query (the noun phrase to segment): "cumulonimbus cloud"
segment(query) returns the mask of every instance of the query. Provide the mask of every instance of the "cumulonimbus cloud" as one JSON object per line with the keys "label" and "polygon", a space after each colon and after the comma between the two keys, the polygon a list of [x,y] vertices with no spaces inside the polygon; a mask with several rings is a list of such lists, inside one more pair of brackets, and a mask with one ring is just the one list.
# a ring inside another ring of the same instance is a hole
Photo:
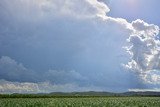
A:
{"label": "cumulonimbus cloud", "polygon": [[[130,23],[126,19],[120,18],[114,18],[107,15],[110,10],[108,6],[102,2],[100,2],[97,0],[22,0],[16,0],[12,1],[8,0],[1,0],[0,3],[1,7],[0,12],[0,17],[1,21],[0,28],[2,29],[1,34],[0,46],[4,47],[9,45],[16,44],[23,44],[23,46],[29,46],[34,49],[50,48],[48,50],[52,50],[56,51],[57,47],[60,48],[61,46],[66,48],[69,50],[71,46],[71,52],[74,52],[73,47],[77,45],[76,49],[82,49],[78,54],[70,55],[76,57],[78,56],[79,60],[83,62],[78,64],[82,65],[84,60],[85,62],[88,57],[88,63],[89,61],[93,67],[93,62],[97,64],[98,60],[100,62],[104,62],[97,58],[105,59],[100,57],[96,58],[95,56],[100,56],[103,50],[99,48],[105,47],[106,61],[107,62],[102,63],[107,68],[106,72],[111,72],[112,75],[115,75],[120,70],[119,65],[124,64],[128,71],[132,71],[142,80],[147,83],[156,84],[160,84],[159,67],[160,69],[159,58],[159,41],[157,38],[159,31],[159,27],[153,24],[149,24],[140,19]],[[81,80],[80,78],[86,79],[78,73],[74,71],[64,71],[50,70],[44,75],[43,79],[47,80],[51,80],[52,76],[58,80],[58,77],[60,77],[59,81],[64,83],[65,82],[71,83],[69,82],[76,80]],[[2,57],[1,60],[8,59],[7,66],[11,67],[16,72],[20,72],[17,69],[24,72],[29,72],[22,64],[17,64],[17,62],[12,59],[8,57]],[[5,68],[1,67],[7,71],[2,73],[10,78],[8,73],[12,73],[9,68]],[[16,78],[24,74],[22,73],[17,76],[10,75],[14,80],[18,81],[22,81]],[[114,79],[111,80],[108,76],[108,82],[105,82],[105,84],[110,84],[109,82],[112,81],[118,82]],[[127,61],[123,59],[119,61],[118,57],[124,55]],[[29,71],[33,72],[29,75],[36,75],[37,72],[30,70]],[[67,38],[74,41],[70,41],[64,40]],[[83,22],[80,30],[79,28],[81,22]],[[56,26],[57,22],[62,28]],[[60,33],[67,29],[64,34]],[[80,33],[77,37],[75,31],[76,32]],[[67,23],[68,19],[73,21]],[[64,48],[63,50],[63,54],[66,53]],[[130,54],[127,57],[127,51]],[[78,36],[80,39],[75,40]],[[126,46],[126,50],[122,49]],[[100,83],[105,81],[103,79]],[[53,31],[56,31],[55,35]],[[12,40],[8,40],[9,37]],[[67,46],[63,46],[61,45],[69,45]],[[29,80],[25,80],[26,83]],[[83,25],[85,22],[86,26]],[[58,31],[60,32],[58,36]],[[15,66],[16,70],[13,68]],[[72,78],[71,80],[67,78]],[[71,24],[75,24],[74,26]],[[101,78],[97,79],[100,80]]]}

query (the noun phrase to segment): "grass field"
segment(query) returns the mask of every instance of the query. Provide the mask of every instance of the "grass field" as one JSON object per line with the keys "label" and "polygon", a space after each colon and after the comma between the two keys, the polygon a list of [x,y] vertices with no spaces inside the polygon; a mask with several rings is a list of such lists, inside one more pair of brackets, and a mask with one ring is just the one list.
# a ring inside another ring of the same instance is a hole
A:
{"label": "grass field", "polygon": [[0,101],[0,107],[160,107],[160,98],[158,97],[94,97],[96,98],[92,97],[94,98],[1,98]]}

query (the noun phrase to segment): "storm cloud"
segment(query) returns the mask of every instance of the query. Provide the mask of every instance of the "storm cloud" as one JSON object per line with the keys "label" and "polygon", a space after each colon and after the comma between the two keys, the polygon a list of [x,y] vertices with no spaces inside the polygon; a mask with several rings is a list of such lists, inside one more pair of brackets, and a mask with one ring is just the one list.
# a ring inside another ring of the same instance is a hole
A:
{"label": "storm cloud", "polygon": [[[23,0],[25,1],[17,0],[12,1],[6,0],[0,0],[0,49],[1,47],[0,56],[1,56],[0,63],[0,79],[4,79],[4,83],[15,84],[14,87],[21,87],[22,92],[28,92],[27,90],[23,90],[23,86],[27,83],[31,84],[32,88],[43,86],[38,84],[45,83],[49,83],[49,86],[53,88],[44,88],[39,90],[47,92],[59,90],[59,88],[55,88],[51,86],[64,87],[71,87],[71,91],[97,90],[110,91],[123,91],[134,88],[143,88],[148,87],[148,83],[143,83],[150,78],[149,83],[154,84],[159,82],[159,75],[155,74],[155,72],[147,72],[150,71],[156,71],[158,74],[159,64],[159,40],[157,39],[159,31],[159,27],[155,25],[147,23],[140,19],[129,23],[126,19],[120,18],[114,18],[107,15],[110,10],[106,3],[95,0]],[[8,88],[3,85],[1,89],[5,92]],[[70,91],[66,88],[63,88],[59,91]],[[19,88],[14,88],[13,92],[17,92]],[[145,77],[147,75],[153,73],[153,75]],[[38,88],[32,91],[37,92]],[[11,92],[12,88],[8,90]],[[155,75],[157,79],[155,81]]]}

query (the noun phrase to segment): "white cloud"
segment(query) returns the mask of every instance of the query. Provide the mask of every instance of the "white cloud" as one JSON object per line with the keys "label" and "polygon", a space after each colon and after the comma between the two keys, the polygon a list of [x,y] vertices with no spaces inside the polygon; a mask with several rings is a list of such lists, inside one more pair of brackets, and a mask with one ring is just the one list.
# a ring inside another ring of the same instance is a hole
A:
{"label": "white cloud", "polygon": [[151,91],[156,92],[160,92],[160,89],[159,88],[156,88],[152,89],[130,89],[127,91],[136,92],[142,92]]}
{"label": "white cloud", "polygon": [[[24,1],[18,0],[11,1],[7,0],[3,0],[0,2],[5,8],[1,8],[3,9],[1,10],[5,10],[8,14],[4,14],[16,19],[17,20],[35,21],[36,22],[40,20],[42,21],[44,18],[49,17],[51,17],[48,19],[50,19],[61,16],[65,17],[65,16],[69,17],[67,16],[78,18],[90,18],[99,16],[102,17],[106,15],[106,13],[110,11],[110,10],[107,5],[106,6],[103,2],[99,2],[96,0],[57,0],[22,0]],[[16,11],[16,15],[14,14]],[[7,10],[6,11],[5,9],[9,9]],[[27,17],[30,16],[30,18]]]}
{"label": "white cloud", "polygon": [[42,0],[44,1],[41,3],[45,8],[46,9],[52,13],[52,12],[55,13],[56,11],[57,15],[68,15],[66,16],[70,15],[72,17],[82,18],[86,18],[90,17],[88,18],[99,16],[105,16],[107,12],[111,11],[110,10],[107,5],[106,6],[103,2],[99,2],[96,0],[58,0],[60,1],[54,0],[48,2],[50,3],[46,3],[46,0]]}
{"label": "white cloud", "polygon": [[80,86],[76,84],[69,84],[71,83],[65,84],[52,84],[49,82],[41,82],[37,83],[27,82],[14,82],[3,80],[1,78],[0,83],[0,93],[42,93],[59,92],[70,92],[77,91],[75,92],[82,91],[87,91],[94,90],[101,91],[101,88],[92,86],[84,87],[85,86]]}
{"label": "white cloud", "polygon": [[12,82],[4,80],[1,79],[0,82],[0,93],[35,93],[39,91],[39,88],[37,84],[35,83],[23,82],[25,83],[13,82]]}
{"label": "white cloud", "polygon": [[143,35],[147,37],[154,36],[158,35],[159,33],[159,27],[158,26],[153,24],[149,24],[143,21],[143,20],[138,19],[136,20],[131,23],[134,29],[135,29],[135,33],[143,34]]}
{"label": "white cloud", "polygon": [[157,34],[158,36],[159,31],[159,27],[155,25],[146,23],[142,20],[138,20],[140,19],[137,20],[132,22],[132,25],[135,30],[134,30],[133,34],[129,37],[128,41],[131,45],[132,46],[128,46],[127,49],[131,56],[131,60],[126,66],[129,70],[133,71],[137,74],[139,75],[139,76],[144,82],[152,84],[160,84],[160,46],[159,48],[160,41],[156,39]]}

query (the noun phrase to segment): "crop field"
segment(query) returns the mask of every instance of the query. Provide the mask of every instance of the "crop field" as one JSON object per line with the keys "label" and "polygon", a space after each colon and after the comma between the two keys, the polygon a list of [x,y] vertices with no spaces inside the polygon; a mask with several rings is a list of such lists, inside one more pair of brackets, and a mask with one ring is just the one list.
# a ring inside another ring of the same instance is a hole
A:
{"label": "crop field", "polygon": [[91,98],[1,98],[0,101],[0,107],[160,107],[160,98],[158,97],[93,97]]}

